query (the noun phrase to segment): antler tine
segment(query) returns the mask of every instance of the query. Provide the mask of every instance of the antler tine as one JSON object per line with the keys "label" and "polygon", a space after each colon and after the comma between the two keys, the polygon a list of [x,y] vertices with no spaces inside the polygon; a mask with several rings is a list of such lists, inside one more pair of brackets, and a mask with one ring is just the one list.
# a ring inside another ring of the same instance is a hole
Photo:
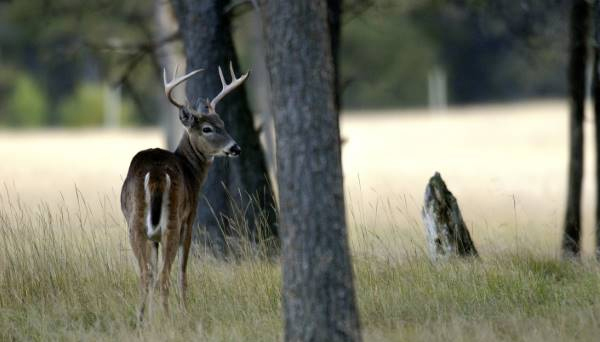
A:
{"label": "antler tine", "polygon": [[210,103],[210,108],[215,111],[216,106],[220,100],[221,100],[229,93],[239,86],[245,81],[249,74],[249,72],[243,75],[238,78],[235,75],[233,68],[232,62],[230,60],[229,67],[231,75],[231,81],[229,84],[225,81],[221,67],[219,65],[218,70],[219,74],[222,85],[222,89],[220,93],[215,97],[213,99]]}
{"label": "antler tine", "polygon": [[[222,87],[226,87],[227,85],[227,84],[225,80],[221,69],[219,65],[218,70],[218,71],[222,85]],[[234,79],[235,79],[235,77],[231,78]]]}
{"label": "antler tine", "polygon": [[175,100],[172,93],[176,86],[177,86],[199,72],[203,71],[203,69],[198,69],[191,72],[176,79],[177,69],[178,71],[178,65],[176,65],[175,72],[172,80],[168,83],[167,80],[166,69],[163,69],[163,81],[164,85],[165,93],[170,102],[174,105],[179,108],[183,107],[184,105]]}
{"label": "antler tine", "polygon": [[230,72],[232,79],[232,80],[235,79],[235,75],[232,63],[230,60],[229,66]]}

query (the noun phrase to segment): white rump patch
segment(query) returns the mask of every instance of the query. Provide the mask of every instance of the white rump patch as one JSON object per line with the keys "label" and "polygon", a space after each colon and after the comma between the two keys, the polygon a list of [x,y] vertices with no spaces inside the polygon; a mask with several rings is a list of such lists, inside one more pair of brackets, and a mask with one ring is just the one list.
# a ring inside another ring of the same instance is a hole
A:
{"label": "white rump patch", "polygon": [[149,190],[149,185],[150,171],[145,176],[144,183],[146,206],[146,218],[147,236],[150,240],[160,242],[162,233],[166,230],[168,217],[169,193],[171,184],[171,180],[169,175],[165,173],[166,178],[166,182],[163,190],[160,216],[160,220],[156,226],[152,225],[151,212],[151,194]]}

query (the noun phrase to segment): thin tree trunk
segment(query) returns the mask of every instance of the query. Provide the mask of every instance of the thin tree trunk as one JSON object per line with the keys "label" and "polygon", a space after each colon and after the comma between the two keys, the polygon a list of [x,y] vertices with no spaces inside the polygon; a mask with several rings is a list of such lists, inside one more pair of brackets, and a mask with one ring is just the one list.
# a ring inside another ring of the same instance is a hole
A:
{"label": "thin tree trunk", "polygon": [[[248,104],[244,88],[239,88],[220,102],[217,110],[230,133],[242,148],[241,156],[236,159],[216,158],[208,175],[203,191],[203,199],[199,204],[197,222],[205,228],[204,241],[208,242],[218,256],[227,252],[226,235],[248,235],[252,238],[258,238],[259,234],[268,237],[277,237],[275,210],[263,152]],[[202,68],[206,70],[198,77],[192,78],[187,84],[188,98],[202,100],[213,97],[222,89],[217,70],[218,65],[226,68],[231,60],[235,71],[240,72],[231,34],[230,19],[223,10],[228,1],[212,0],[173,0],[184,44],[188,70]]]}
{"label": "thin tree trunk", "polygon": [[[246,25],[246,29],[241,33],[245,43],[246,51],[252,66],[252,76],[246,81],[250,97],[253,101],[253,106],[259,128],[261,141],[265,153],[265,157],[271,180],[276,184],[275,177],[276,172],[275,161],[275,131],[270,100],[271,93],[268,73],[266,65],[265,46],[263,38],[262,22],[258,10],[255,10],[239,19],[244,22],[239,25]],[[277,188],[276,186],[272,188],[276,195]]]}
{"label": "thin tree trunk", "polygon": [[330,34],[330,38],[334,73],[335,97],[335,105],[338,116],[341,109],[341,95],[339,65],[339,52],[341,36],[341,20],[343,0],[327,0],[328,9],[327,10],[328,25]]}
{"label": "thin tree trunk", "polygon": [[[339,54],[341,38],[341,23],[343,0],[327,0],[327,18],[330,35],[330,39],[333,65],[334,91],[334,101],[336,114],[338,121],[338,127],[339,125],[339,119],[341,112],[341,108],[342,104],[341,99],[342,96],[341,91]],[[341,132],[338,137],[341,145],[342,143]]]}
{"label": "thin tree trunk", "polygon": [[595,224],[596,244],[596,248],[595,252],[597,260],[600,260],[600,67],[600,3],[595,0],[593,7],[594,37],[593,51],[594,53],[592,89],[594,105],[595,129],[596,174],[596,219]]}
{"label": "thin tree trunk", "polygon": [[[161,87],[158,100],[162,117],[161,123],[164,131],[167,145],[170,150],[174,150],[179,142],[183,131],[183,127],[179,121],[178,117],[177,109],[167,100]],[[172,7],[170,3],[164,0],[154,0],[154,31],[153,29],[154,41],[158,43],[166,37],[172,34],[178,30]],[[170,72],[174,69],[176,65],[184,65],[185,61],[173,44],[163,44],[158,46],[153,51],[153,57],[158,67],[157,71],[160,79],[162,79],[162,72],[163,68]],[[174,88],[176,98],[182,98],[183,92],[183,88]]]}
{"label": "thin tree trunk", "polygon": [[345,219],[344,201],[338,121],[335,108],[334,74],[327,18],[327,3],[319,0],[262,0],[260,5],[267,50],[267,65],[271,81],[272,99],[276,130],[277,176],[279,188],[280,220],[282,244],[283,302],[286,341],[361,341],[359,322],[354,293],[353,276]]}
{"label": "thin tree trunk", "polygon": [[585,76],[587,56],[587,46],[586,41],[589,27],[590,5],[586,0],[574,0],[571,8],[570,29],[570,57],[568,69],[568,76],[570,100],[570,150],[567,203],[563,244],[563,253],[567,256],[579,256],[580,252],[581,222],[581,203],[583,168],[583,129],[585,90]]}

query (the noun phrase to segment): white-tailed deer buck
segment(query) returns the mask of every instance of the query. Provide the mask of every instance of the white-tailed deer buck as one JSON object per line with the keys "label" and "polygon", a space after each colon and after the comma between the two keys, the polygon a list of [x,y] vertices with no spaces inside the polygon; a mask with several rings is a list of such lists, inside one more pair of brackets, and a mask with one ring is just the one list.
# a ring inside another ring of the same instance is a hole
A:
{"label": "white-tailed deer buck", "polygon": [[[174,152],[158,149],[149,149],[137,153],[132,160],[121,193],[121,207],[128,225],[130,242],[139,265],[141,281],[141,301],[138,318],[141,322],[148,302],[152,300],[152,291],[157,285],[160,290],[164,309],[168,312],[169,277],[171,267],[176,255],[179,254],[179,276],[178,280],[182,304],[185,305],[186,283],[186,269],[192,237],[192,226],[195,218],[199,194],[208,170],[215,156],[238,156],[242,150],[225,130],[224,124],[215,110],[218,102],[226,95],[244,82],[249,73],[237,78],[230,62],[231,82],[227,84],[219,67],[219,74],[223,86],[221,92],[211,101],[207,101],[194,110],[189,101],[184,104],[179,103],[173,96],[173,89],[178,85],[202,70],[196,70],[176,79],[176,69],[173,81],[167,82],[165,70],[163,74],[165,93],[172,104],[179,108],[179,119],[185,127],[185,131],[178,146]],[[161,266],[157,269],[159,249],[160,244]]]}

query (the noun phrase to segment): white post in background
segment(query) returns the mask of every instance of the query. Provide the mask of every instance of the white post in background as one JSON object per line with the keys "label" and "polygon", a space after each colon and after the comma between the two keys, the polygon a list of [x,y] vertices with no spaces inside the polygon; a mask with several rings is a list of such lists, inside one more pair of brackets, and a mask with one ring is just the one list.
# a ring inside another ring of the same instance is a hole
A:
{"label": "white post in background", "polygon": [[105,83],[104,87],[104,128],[115,128],[119,127],[120,123],[121,111],[121,86],[112,87]]}
{"label": "white post in background", "polygon": [[428,78],[428,99],[429,107],[430,111],[434,112],[441,113],[445,112],[447,108],[447,78],[446,73],[444,69],[437,65],[429,71]]}

